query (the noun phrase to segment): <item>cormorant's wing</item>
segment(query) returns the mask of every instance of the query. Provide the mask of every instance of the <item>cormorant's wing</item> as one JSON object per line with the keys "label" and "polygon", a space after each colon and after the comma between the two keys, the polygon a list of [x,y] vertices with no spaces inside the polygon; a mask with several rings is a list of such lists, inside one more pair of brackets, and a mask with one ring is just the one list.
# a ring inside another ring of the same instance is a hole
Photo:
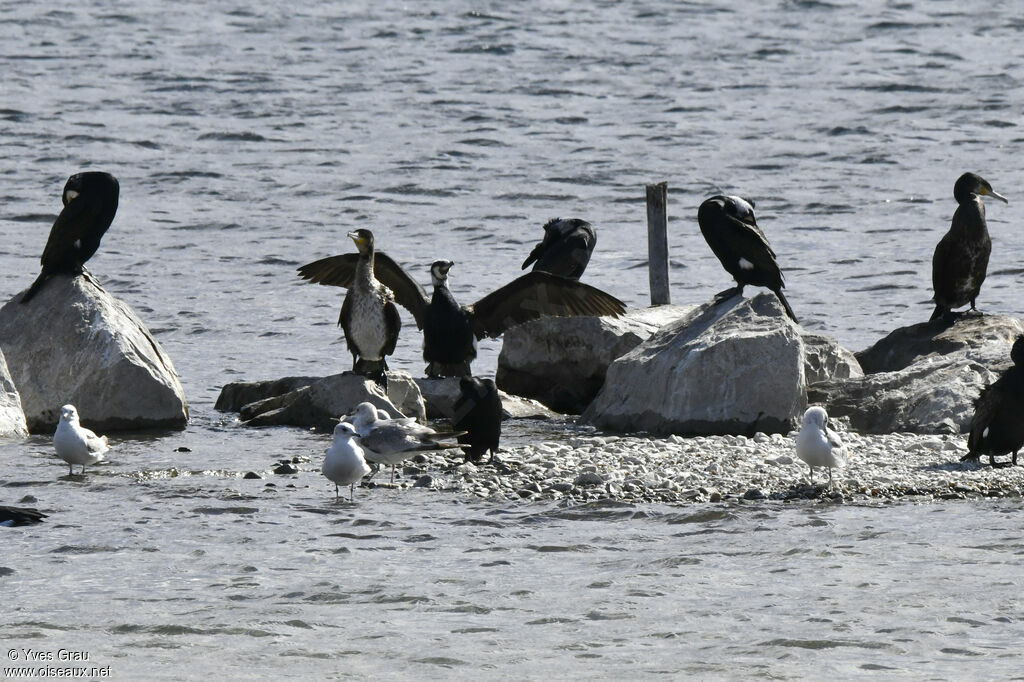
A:
{"label": "cormorant's wing", "polygon": [[52,227],[40,259],[41,264],[46,267],[64,260],[64,254],[58,252],[69,250],[74,242],[79,241],[84,237],[87,230],[95,221],[101,209],[100,202],[90,197],[81,196],[66,205],[56,219]]}
{"label": "cormorant's wing", "polygon": [[975,402],[975,411],[972,419],[968,442],[969,453],[973,454],[984,454],[983,442],[987,436],[986,432],[996,417],[999,406],[1002,385],[1000,379],[985,388]]}
{"label": "cormorant's wing", "polygon": [[[379,251],[374,254],[374,275],[379,282],[390,289],[394,293],[396,302],[404,307],[413,314],[418,327],[422,328],[424,312],[429,300],[424,289],[393,260],[385,254]],[[355,253],[349,253],[318,260],[299,267],[299,276],[312,283],[350,288],[354,281],[359,254]]]}
{"label": "cormorant's wing", "polygon": [[523,322],[545,316],[596,316],[609,315],[615,317],[625,312],[625,306],[620,300],[594,287],[577,281],[540,271],[533,271],[516,279],[467,307],[471,313],[471,323],[477,339],[497,336],[507,329]]}

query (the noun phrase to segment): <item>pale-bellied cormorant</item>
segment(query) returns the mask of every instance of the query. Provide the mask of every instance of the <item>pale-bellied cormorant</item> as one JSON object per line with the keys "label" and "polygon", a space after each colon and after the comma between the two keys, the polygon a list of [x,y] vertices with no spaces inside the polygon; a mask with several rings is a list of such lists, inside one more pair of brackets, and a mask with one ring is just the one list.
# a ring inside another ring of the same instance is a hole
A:
{"label": "pale-bellied cormorant", "polygon": [[347,233],[358,249],[358,253],[349,253],[324,259],[302,266],[298,270],[301,277],[315,283],[337,285],[348,289],[340,314],[338,324],[342,327],[348,348],[353,356],[353,372],[368,376],[386,387],[386,356],[393,354],[402,323],[394,300],[425,295],[422,288],[385,254],[375,252],[373,233],[366,228]]}
{"label": "pale-bellied cormorant", "polygon": [[490,452],[489,462],[493,462],[499,446],[503,411],[501,399],[494,380],[468,376],[460,378],[460,395],[454,406],[452,421],[454,428],[467,432],[458,437],[458,442],[464,445],[465,461],[479,462],[485,453]]}
{"label": "pale-bellied cormorant", "polygon": [[544,239],[537,244],[523,263],[521,269],[525,269],[534,262],[533,271],[542,271],[576,280],[580,279],[589,261],[596,244],[596,231],[590,223],[581,219],[566,219],[556,218],[548,221],[544,226]]}
{"label": "pale-bellied cormorant", "polygon": [[13,527],[39,523],[48,515],[31,508],[0,506],[0,527]]}
{"label": "pale-bellied cormorant", "polygon": [[954,187],[954,196],[959,205],[952,218],[950,229],[943,237],[935,248],[932,264],[932,277],[936,307],[930,319],[934,320],[944,316],[954,309],[970,303],[970,310],[976,310],[975,302],[987,273],[987,267],[991,251],[991,241],[987,228],[984,205],[980,196],[989,195],[1008,203],[1007,199],[994,191],[989,183],[978,175],[968,172],[959,177]]}
{"label": "pale-bellied cormorant", "polygon": [[36,294],[50,276],[57,274],[81,275],[85,263],[98,249],[102,237],[112,222],[118,206],[119,184],[113,176],[104,172],[90,171],[72,175],[66,183],[62,195],[63,209],[53,224],[40,260],[42,268],[40,274],[21,299],[20,303],[26,303]]}
{"label": "pale-bellied cormorant", "polygon": [[[448,288],[446,279],[453,262],[440,260],[431,265],[431,274],[434,290],[430,298],[392,259],[378,262],[377,277],[394,291],[396,301],[411,312],[424,333],[424,359],[428,364],[426,372],[430,377],[471,375],[470,365],[476,354],[476,340],[499,335],[507,329],[523,322],[545,316],[604,315],[617,316],[625,312],[625,305],[616,298],[591,286],[566,278],[539,271],[527,273],[470,305],[460,306]],[[335,256],[302,266],[299,270],[301,276],[311,282],[339,286],[350,286],[352,264],[343,256]]]}
{"label": "pale-bellied cormorant", "polygon": [[1009,463],[996,464],[995,457],[1012,453],[1012,464],[1016,466],[1018,452],[1024,445],[1024,334],[1014,342],[1011,351],[1011,358],[1014,364],[1004,372],[1000,378],[984,389],[976,402],[968,442],[969,453],[963,457],[962,461],[979,459],[981,455],[988,455],[992,467],[1009,466]]}
{"label": "pale-bellied cormorant", "polygon": [[744,286],[749,285],[766,287],[774,292],[793,321],[798,321],[782,291],[784,285],[782,273],[776,261],[776,256],[764,234],[756,224],[753,201],[736,196],[717,195],[705,200],[698,209],[698,222],[704,238],[727,272],[733,276],[738,286],[719,293],[715,298],[721,300],[742,294]]}

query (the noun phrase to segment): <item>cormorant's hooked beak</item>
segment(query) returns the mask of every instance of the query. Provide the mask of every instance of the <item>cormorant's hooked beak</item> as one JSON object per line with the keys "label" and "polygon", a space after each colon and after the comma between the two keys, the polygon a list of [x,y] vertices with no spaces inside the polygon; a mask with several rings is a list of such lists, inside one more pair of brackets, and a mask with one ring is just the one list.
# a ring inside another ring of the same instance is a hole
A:
{"label": "cormorant's hooked beak", "polygon": [[347,236],[353,240],[357,247],[362,247],[366,240],[355,231],[347,232]]}
{"label": "cormorant's hooked beak", "polygon": [[987,195],[991,196],[1004,202],[1008,204],[1008,200],[1003,196],[993,190],[989,188],[982,188],[981,193]]}

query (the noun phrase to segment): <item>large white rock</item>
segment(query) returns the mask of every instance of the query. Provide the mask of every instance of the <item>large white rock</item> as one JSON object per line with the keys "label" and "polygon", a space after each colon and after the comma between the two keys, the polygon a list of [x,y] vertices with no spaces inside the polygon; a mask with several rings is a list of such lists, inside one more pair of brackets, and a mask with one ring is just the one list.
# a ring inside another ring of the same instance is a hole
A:
{"label": "large white rock", "polygon": [[426,415],[424,402],[418,386],[409,373],[400,371],[387,371],[388,387],[387,392],[367,377],[347,372],[322,378],[310,377],[291,377],[272,381],[232,383],[224,386],[216,404],[216,409],[224,411],[238,411],[240,419],[249,426],[296,426],[331,431],[340,416],[351,413],[360,402],[370,402],[394,417],[401,415],[425,421]]}
{"label": "large white rock", "polygon": [[799,328],[789,319],[774,294],[762,294],[750,299],[734,297],[722,302],[704,305],[665,327],[610,365],[603,388],[581,417],[581,421],[614,431],[646,431],[657,434],[751,434],[757,431],[787,433],[807,405],[803,342]]}
{"label": "large white rock", "polygon": [[90,275],[76,276],[53,276],[28,304],[20,304],[21,292],[0,309],[0,346],[4,349],[13,380],[18,389],[28,426],[33,433],[51,433],[58,422],[61,405],[75,404],[85,425],[99,431],[186,427],[188,412],[182,388],[172,362],[130,306],[108,294]]}
{"label": "large white rock", "polygon": [[816,384],[809,388],[809,402],[824,404],[830,416],[847,418],[852,428],[863,432],[881,434],[896,432],[929,433],[964,433],[969,431],[975,401],[983,388],[994,381],[1011,363],[1009,355],[1013,342],[1024,330],[1022,322],[1009,316],[969,315],[959,318],[952,327],[940,321],[915,325],[896,330],[864,352],[858,354],[867,367],[887,369],[857,378],[837,379]]}
{"label": "large white rock", "polygon": [[28,428],[18,392],[9,373],[4,354],[0,349],[0,437],[24,437],[28,435]]}
{"label": "large white rock", "polygon": [[505,331],[495,379],[497,386],[508,393],[536,400],[558,412],[580,414],[597,394],[604,382],[606,371],[611,363],[646,340],[660,328],[690,312],[695,307],[666,305],[630,310],[622,317],[546,317],[525,323]]}

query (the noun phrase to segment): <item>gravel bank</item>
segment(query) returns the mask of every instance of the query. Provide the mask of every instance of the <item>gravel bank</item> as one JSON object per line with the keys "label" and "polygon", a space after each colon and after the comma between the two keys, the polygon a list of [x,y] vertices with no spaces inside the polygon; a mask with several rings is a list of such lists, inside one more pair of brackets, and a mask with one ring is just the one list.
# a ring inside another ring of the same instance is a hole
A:
{"label": "gravel bank", "polygon": [[[498,499],[593,501],[608,498],[629,502],[694,503],[733,500],[788,500],[811,499],[872,503],[911,496],[942,499],[993,497],[1020,497],[1024,491],[1024,466],[996,469],[987,466],[959,462],[966,450],[966,436],[925,436],[909,434],[870,436],[840,432],[851,453],[849,466],[833,471],[833,488],[827,488],[827,471],[816,468],[813,488],[808,481],[808,467],[794,455],[795,431],[787,436],[758,434],[750,438],[740,436],[651,438],[583,433],[572,425],[564,438],[541,440],[502,449],[500,465],[457,464],[458,458],[438,455],[418,456],[408,461],[395,485],[425,487]],[[381,472],[369,485],[387,481],[387,473]]]}

